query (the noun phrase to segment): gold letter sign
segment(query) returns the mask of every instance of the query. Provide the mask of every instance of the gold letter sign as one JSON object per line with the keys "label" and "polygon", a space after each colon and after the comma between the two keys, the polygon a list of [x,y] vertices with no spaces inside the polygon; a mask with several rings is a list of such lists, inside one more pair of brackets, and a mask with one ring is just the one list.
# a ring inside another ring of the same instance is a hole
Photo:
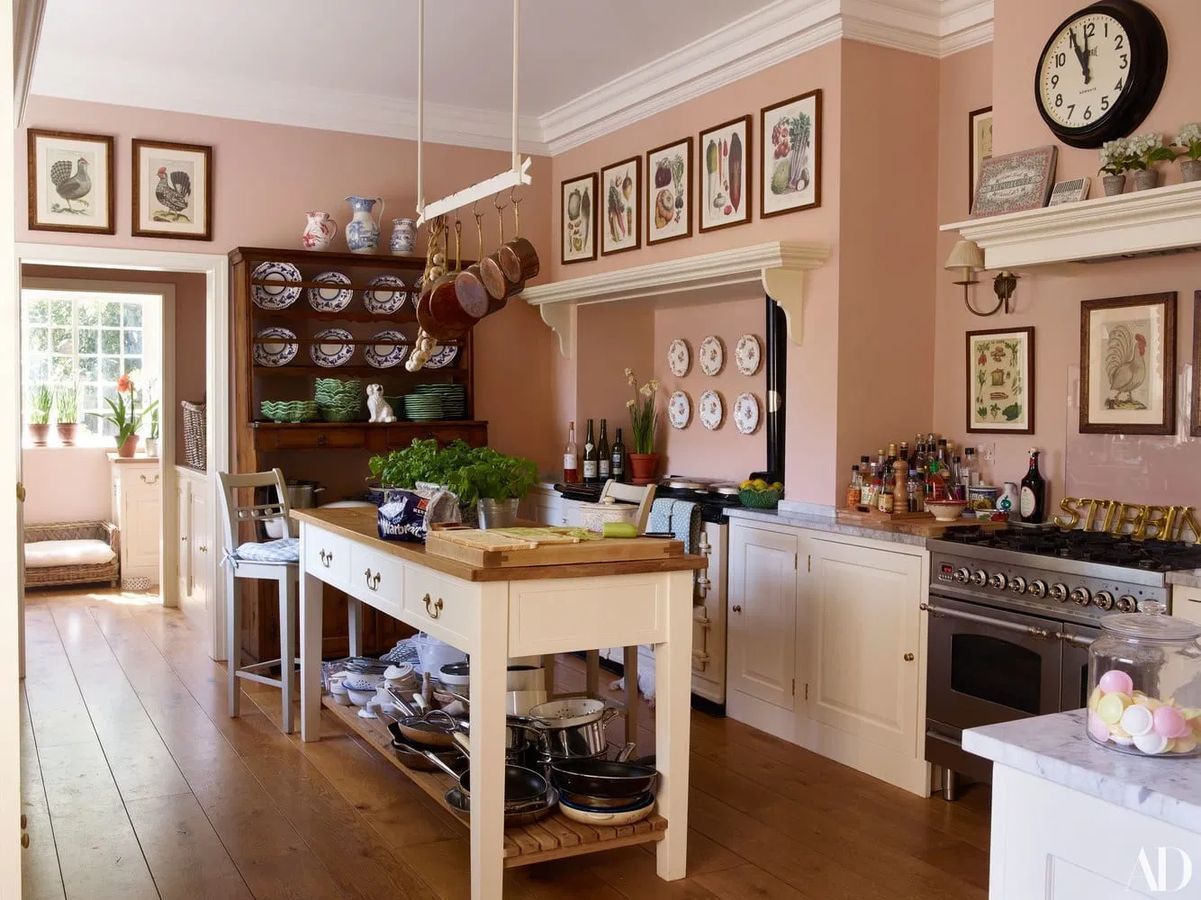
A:
{"label": "gold letter sign", "polygon": [[1062,514],[1053,521],[1062,529],[1071,530],[1079,527],[1084,530],[1107,532],[1117,536],[1129,536],[1135,540],[1155,539],[1201,543],[1201,526],[1191,506],[1162,506],[1130,504],[1111,499],[1065,498],[1059,503]]}

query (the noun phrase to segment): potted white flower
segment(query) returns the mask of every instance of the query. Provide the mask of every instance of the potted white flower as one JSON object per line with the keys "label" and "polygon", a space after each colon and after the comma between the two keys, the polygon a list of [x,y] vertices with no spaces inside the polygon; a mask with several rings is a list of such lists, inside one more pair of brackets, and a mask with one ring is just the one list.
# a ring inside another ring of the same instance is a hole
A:
{"label": "potted white flower", "polygon": [[1134,168],[1134,160],[1127,140],[1121,138],[1106,142],[1101,146],[1100,155],[1102,164],[1099,171],[1102,175],[1103,189],[1106,196],[1120,195],[1125,188],[1127,172]]}
{"label": "potted white flower", "polygon": [[1134,190],[1139,191],[1158,187],[1159,171],[1153,167],[1160,162],[1176,160],[1176,153],[1164,144],[1162,133],[1145,133],[1131,136],[1127,141],[1134,171]]}
{"label": "potted white flower", "polygon": [[1180,165],[1183,182],[1193,182],[1201,180],[1201,123],[1190,123],[1181,127],[1173,145],[1182,148],[1181,156],[1182,160]]}

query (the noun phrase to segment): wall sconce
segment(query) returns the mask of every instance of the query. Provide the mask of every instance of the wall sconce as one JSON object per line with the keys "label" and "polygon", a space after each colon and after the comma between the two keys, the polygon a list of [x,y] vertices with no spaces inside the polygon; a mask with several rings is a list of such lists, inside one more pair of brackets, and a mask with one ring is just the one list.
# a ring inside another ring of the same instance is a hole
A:
{"label": "wall sconce", "polygon": [[1000,271],[994,279],[993,286],[998,302],[991,310],[984,312],[977,310],[970,301],[969,287],[978,283],[975,277],[977,271],[984,269],[985,261],[983,250],[973,241],[961,239],[954,246],[945,264],[946,269],[952,271],[960,270],[963,277],[953,283],[964,286],[964,304],[972,314],[983,317],[994,315],[1003,309],[1006,314],[1010,312],[1010,301],[1016,289],[1017,275],[1008,271]]}

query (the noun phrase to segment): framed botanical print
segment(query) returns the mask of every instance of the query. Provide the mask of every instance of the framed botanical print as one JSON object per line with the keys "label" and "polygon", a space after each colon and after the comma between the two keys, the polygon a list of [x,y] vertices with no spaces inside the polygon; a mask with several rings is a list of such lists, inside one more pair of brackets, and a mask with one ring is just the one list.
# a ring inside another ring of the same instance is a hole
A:
{"label": "framed botanical print", "polygon": [[1034,327],[996,329],[967,332],[967,431],[974,433],[1009,433],[1032,434],[1034,430]]}
{"label": "framed botanical print", "polygon": [[596,173],[589,174],[561,181],[561,262],[565,264],[593,260],[597,258],[596,224],[597,220],[597,189],[598,181]]}
{"label": "framed botanical print", "polygon": [[969,115],[969,157],[968,164],[969,188],[967,195],[970,212],[979,178],[985,162],[992,157],[993,133],[993,111],[991,106],[971,111]]}
{"label": "framed botanical print", "polygon": [[700,204],[699,215],[699,231],[704,232],[751,222],[751,115],[746,115],[700,132],[699,143],[698,175]]}
{"label": "framed botanical print", "polygon": [[31,230],[109,234],[115,234],[113,174],[114,139],[110,136],[32,129],[28,129],[28,226]]}
{"label": "framed botanical print", "polygon": [[134,139],[132,143],[132,234],[138,236],[203,240],[212,240],[212,147]]}
{"label": "framed botanical print", "polygon": [[601,228],[601,255],[608,255],[636,249],[641,246],[641,198],[642,192],[641,169],[641,157],[633,157],[600,169],[600,183],[604,206]]}
{"label": "framed botanical print", "polygon": [[1081,313],[1080,432],[1119,434],[1172,434],[1175,429],[1175,370],[1176,292],[1163,293],[1084,301]]}
{"label": "framed botanical print", "polygon": [[690,237],[692,233],[692,165],[693,137],[688,137],[646,152],[646,169],[647,245]]}
{"label": "framed botanical print", "polygon": [[760,121],[761,147],[761,217],[769,217],[821,206],[821,111],[822,91],[814,90],[762,109]]}
{"label": "framed botanical print", "polygon": [[1195,437],[1201,437],[1201,291],[1196,291],[1194,297],[1193,363],[1193,390],[1192,394],[1193,404],[1191,412],[1191,435]]}

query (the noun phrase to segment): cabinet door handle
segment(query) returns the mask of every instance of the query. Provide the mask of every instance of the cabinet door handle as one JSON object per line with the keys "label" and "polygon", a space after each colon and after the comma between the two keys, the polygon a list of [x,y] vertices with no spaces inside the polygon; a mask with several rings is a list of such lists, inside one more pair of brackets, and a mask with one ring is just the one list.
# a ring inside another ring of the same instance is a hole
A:
{"label": "cabinet door handle", "polygon": [[369,567],[367,568],[364,573],[366,583],[369,589],[373,591],[377,590],[380,582],[381,574],[377,572],[373,574]]}
{"label": "cabinet door handle", "polygon": [[322,564],[325,568],[329,568],[333,557],[332,553],[322,549],[319,552],[319,558]]}
{"label": "cabinet door handle", "polygon": [[737,614],[742,614],[742,605],[735,605],[732,607],[732,611]]}
{"label": "cabinet door handle", "polygon": [[208,552],[208,548],[207,547],[202,545],[198,548],[202,553],[206,553]]}
{"label": "cabinet door handle", "polygon": [[430,593],[426,593],[423,598],[423,602],[425,606],[428,615],[434,619],[438,618],[444,606],[443,599],[440,597],[432,602]]}
{"label": "cabinet door handle", "polygon": [[145,484],[152,486],[159,483],[160,477],[157,473],[149,480],[145,474],[139,474],[140,480]]}
{"label": "cabinet door handle", "polygon": [[911,652],[903,654],[903,659],[907,662],[911,662],[915,660],[915,654]]}

